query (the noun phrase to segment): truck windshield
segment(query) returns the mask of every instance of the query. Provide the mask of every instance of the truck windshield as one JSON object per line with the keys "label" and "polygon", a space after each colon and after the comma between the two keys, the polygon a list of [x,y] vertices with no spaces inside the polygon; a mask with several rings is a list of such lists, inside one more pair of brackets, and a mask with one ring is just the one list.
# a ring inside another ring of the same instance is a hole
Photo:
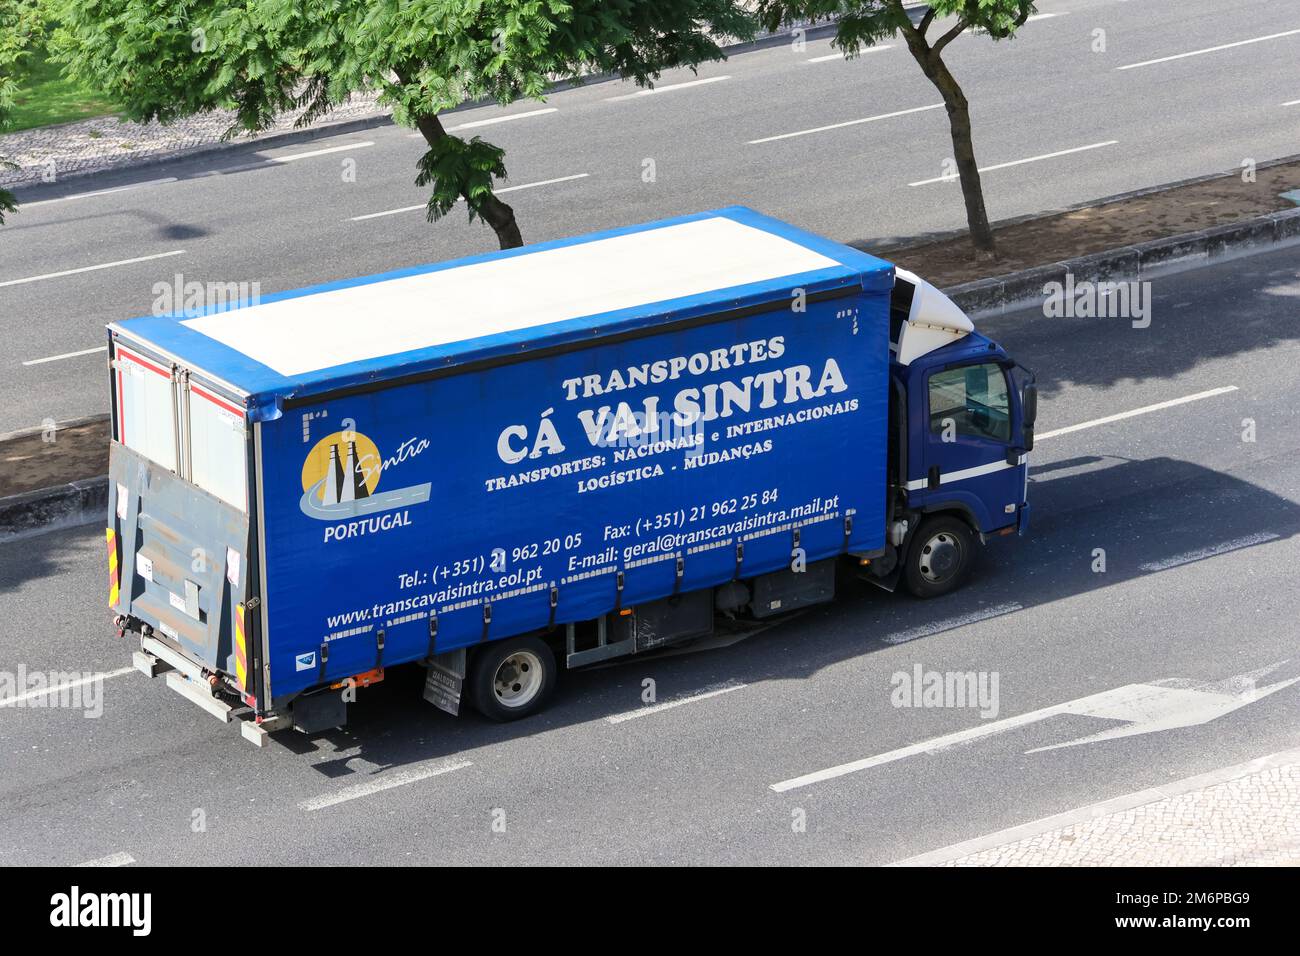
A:
{"label": "truck windshield", "polygon": [[246,433],[243,409],[191,381],[189,407],[190,481],[244,512],[247,508]]}

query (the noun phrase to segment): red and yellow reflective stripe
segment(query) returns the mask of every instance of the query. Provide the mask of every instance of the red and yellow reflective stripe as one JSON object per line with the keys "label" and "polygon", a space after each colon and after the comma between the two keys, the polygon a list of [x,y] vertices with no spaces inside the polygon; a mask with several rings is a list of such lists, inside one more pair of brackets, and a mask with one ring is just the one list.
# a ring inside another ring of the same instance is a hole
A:
{"label": "red and yellow reflective stripe", "polygon": [[115,608],[119,602],[120,588],[119,562],[116,537],[116,532],[111,528],[106,528],[106,540],[108,552],[109,582],[109,608]]}
{"label": "red and yellow reflective stripe", "polygon": [[247,691],[247,654],[244,621],[245,606],[242,602],[235,606],[234,625],[235,640],[236,672],[237,682],[241,690]]}

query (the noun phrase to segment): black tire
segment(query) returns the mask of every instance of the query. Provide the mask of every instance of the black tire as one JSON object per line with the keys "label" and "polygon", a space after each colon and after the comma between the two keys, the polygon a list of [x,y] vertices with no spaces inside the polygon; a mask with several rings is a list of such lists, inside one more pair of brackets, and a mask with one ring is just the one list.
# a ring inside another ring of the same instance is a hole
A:
{"label": "black tire", "polygon": [[523,636],[487,644],[479,649],[474,656],[468,677],[470,698],[475,709],[490,719],[503,722],[521,719],[537,712],[546,705],[556,683],[556,664],[554,654],[546,643],[537,637]]}
{"label": "black tire", "polygon": [[969,527],[962,519],[948,515],[938,515],[923,520],[912,537],[903,573],[904,583],[908,591],[916,597],[925,599],[937,597],[955,590],[964,583],[970,572],[974,555],[974,539]]}

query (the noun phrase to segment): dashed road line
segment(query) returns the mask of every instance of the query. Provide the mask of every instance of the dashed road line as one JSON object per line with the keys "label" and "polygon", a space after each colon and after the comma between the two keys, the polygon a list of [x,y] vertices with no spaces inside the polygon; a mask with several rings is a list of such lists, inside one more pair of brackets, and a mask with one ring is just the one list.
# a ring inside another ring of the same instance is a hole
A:
{"label": "dashed road line", "polygon": [[15,706],[28,700],[57,695],[67,690],[88,684],[121,676],[135,672],[135,667],[126,667],[113,671],[100,673],[12,696],[0,700],[0,708]]}
{"label": "dashed road line", "polygon": [[177,177],[167,177],[123,186],[74,194],[66,196],[23,203],[23,208],[28,209],[39,206],[107,195],[128,191],[155,185],[177,182]]}
{"label": "dashed road line", "polygon": [[435,763],[382,773],[376,780],[343,788],[339,790],[303,801],[298,804],[301,810],[312,812],[441,775],[472,766],[470,761],[440,761]]}
{"label": "dashed road line", "polygon": [[940,103],[920,107],[912,108],[874,116],[787,133],[762,138],[748,141],[749,145],[758,144],[787,139],[879,121],[912,114],[943,108],[944,104]]}
{"label": "dashed road line", "polygon": [[733,691],[742,689],[748,685],[742,683],[731,681],[710,688],[700,693],[675,699],[606,717],[606,721],[611,724],[616,724],[658,713],[681,706],[722,695]]}
{"label": "dashed road line", "polygon": [[1106,424],[1208,398],[1236,391],[1238,387],[1234,385],[1212,389],[1179,398],[1141,407],[1131,410],[1053,430],[1036,435],[1036,441],[1046,440],[1074,432]]}
{"label": "dashed road line", "polygon": [[630,93],[606,98],[607,101],[614,101],[625,100],[677,91],[689,88],[720,82],[731,79],[730,75],[725,75],[666,85],[662,85]]}
{"label": "dashed road line", "polygon": [[0,288],[67,276],[77,274],[160,259],[184,254],[185,250],[174,250],[174,251],[116,261],[12,280],[0,281]]}
{"label": "dashed road line", "polygon": [[[554,184],[571,181],[589,177],[589,173],[582,173],[493,190],[494,194],[498,195]],[[349,221],[356,222],[409,212],[428,208],[426,202],[416,205],[408,206],[380,212],[351,217]],[[461,203],[464,198],[456,200]]]}
{"label": "dashed road line", "polygon": [[1228,553],[1271,541],[1279,539],[1279,534],[1268,532],[1260,532],[1157,561],[1151,562],[1141,565],[1141,570],[1149,572],[1157,572],[1192,563],[1208,558]]}
{"label": "dashed road line", "polygon": [[[1105,141],[1012,161],[979,168],[979,173],[984,173],[1074,154],[1110,146],[1117,145],[1119,141]],[[957,182],[960,177],[953,175],[932,178],[907,184],[912,187],[944,182]]]}
{"label": "dashed road line", "polygon": [[22,366],[33,366],[61,360],[99,353],[107,351],[107,346],[99,346],[97,347],[35,359],[23,361]]}
{"label": "dashed road line", "polygon": [[1125,65],[1115,68],[1121,71],[1167,62],[1272,40],[1300,34],[1300,28],[1292,30],[1215,46],[1145,61]]}
{"label": "dashed road line", "polygon": [[108,856],[77,864],[77,868],[98,867],[120,867],[133,864],[137,861],[130,854],[123,852],[119,852]]}
{"label": "dashed road line", "polygon": [[374,141],[364,141],[356,143],[280,156],[266,158],[265,162],[272,163],[285,163],[318,156],[338,153],[358,149],[375,145]]}
{"label": "dashed road line", "polygon": [[884,643],[895,645],[904,643],[1023,610],[1023,605],[1013,602],[996,606],[909,629],[883,638]]}
{"label": "dashed road line", "polygon": [[[834,60],[847,60],[843,52],[836,52],[836,53],[809,58],[805,62],[812,63],[817,63],[826,62]],[[889,44],[869,47],[859,51],[858,57],[870,53],[881,52],[893,49],[895,45]]]}

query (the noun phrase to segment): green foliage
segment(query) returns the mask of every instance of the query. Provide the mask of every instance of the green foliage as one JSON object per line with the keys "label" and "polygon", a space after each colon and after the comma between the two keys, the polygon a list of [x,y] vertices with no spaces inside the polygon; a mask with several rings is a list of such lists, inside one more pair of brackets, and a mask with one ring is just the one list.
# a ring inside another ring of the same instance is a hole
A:
{"label": "green foliage", "polygon": [[[39,37],[43,29],[44,15],[38,0],[0,0],[0,133],[9,128],[19,81],[27,72],[31,55],[30,48],[34,39]],[[0,225],[5,222],[5,213],[13,213],[17,208],[13,194],[0,188]],[[14,168],[14,164],[0,156],[0,168]]]}
{"label": "green foliage", "polygon": [[430,222],[435,222],[450,211],[461,195],[465,196],[471,223],[485,200],[491,197],[493,178],[505,178],[504,150],[483,141],[477,135],[467,142],[457,137],[443,136],[418,161],[417,186],[433,185],[433,191],[427,205],[427,217]]}
{"label": "green foliage", "polygon": [[[721,58],[720,49],[703,32],[746,37],[754,27],[740,0],[51,0],[61,22],[53,42],[70,75],[103,88],[133,119],[165,121],[217,109],[235,109],[237,121],[227,134],[265,129],[283,112],[302,108],[301,124],[312,122],[358,93],[377,92],[399,122],[410,125],[467,101],[486,99],[504,105],[525,98],[541,99],[549,81],[611,71],[646,85],[666,69]],[[429,216],[444,216],[457,196],[466,196],[471,218],[495,179],[506,176],[502,152],[478,140],[467,142],[439,135],[419,165],[420,184],[433,184]]]}
{"label": "green foliage", "polygon": [[[902,32],[906,36],[914,27],[902,0],[759,0],[757,11],[760,21],[769,29],[801,19],[823,20],[838,15],[835,45],[849,55],[855,55],[863,49]],[[969,27],[997,39],[1010,38],[1034,10],[1033,0],[933,0],[928,4],[932,13],[915,28],[923,35],[933,20],[953,16],[960,17],[959,22],[933,45],[940,48]]]}

